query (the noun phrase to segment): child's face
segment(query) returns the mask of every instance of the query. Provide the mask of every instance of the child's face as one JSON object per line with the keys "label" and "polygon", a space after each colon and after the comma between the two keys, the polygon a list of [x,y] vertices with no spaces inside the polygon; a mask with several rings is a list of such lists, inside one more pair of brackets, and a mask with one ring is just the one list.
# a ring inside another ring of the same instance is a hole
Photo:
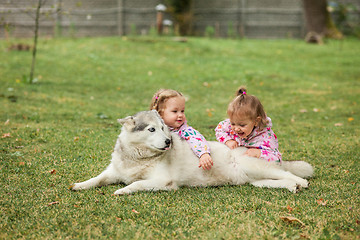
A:
{"label": "child's face", "polygon": [[241,138],[247,138],[251,133],[256,126],[259,118],[255,120],[255,121],[247,117],[231,117],[230,120],[231,125],[231,129]]}
{"label": "child's face", "polygon": [[184,111],[185,111],[185,99],[182,97],[175,97],[168,99],[165,103],[165,108],[163,112],[162,113],[162,117],[166,125],[175,129],[177,129],[184,123],[186,119]]}

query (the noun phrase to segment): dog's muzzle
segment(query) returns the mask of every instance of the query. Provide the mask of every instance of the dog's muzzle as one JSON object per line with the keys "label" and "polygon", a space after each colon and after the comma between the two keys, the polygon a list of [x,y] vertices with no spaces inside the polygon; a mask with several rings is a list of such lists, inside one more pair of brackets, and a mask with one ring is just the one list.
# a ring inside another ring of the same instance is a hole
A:
{"label": "dog's muzzle", "polygon": [[168,150],[170,147],[171,143],[171,139],[166,139],[165,141],[165,145],[164,150]]}
{"label": "dog's muzzle", "polygon": [[171,141],[172,143],[171,139],[166,139],[164,143],[165,143],[165,144],[164,148],[159,149],[162,150],[164,150],[165,151],[169,149],[171,145]]}

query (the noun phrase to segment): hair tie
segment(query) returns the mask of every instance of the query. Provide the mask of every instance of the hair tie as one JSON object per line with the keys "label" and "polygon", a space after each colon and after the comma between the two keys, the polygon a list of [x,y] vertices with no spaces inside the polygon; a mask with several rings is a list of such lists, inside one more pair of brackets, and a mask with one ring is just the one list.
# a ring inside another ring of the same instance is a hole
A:
{"label": "hair tie", "polygon": [[244,95],[246,95],[246,92],[244,91],[241,93]]}
{"label": "hair tie", "polygon": [[155,97],[156,101],[159,97],[157,96]]}

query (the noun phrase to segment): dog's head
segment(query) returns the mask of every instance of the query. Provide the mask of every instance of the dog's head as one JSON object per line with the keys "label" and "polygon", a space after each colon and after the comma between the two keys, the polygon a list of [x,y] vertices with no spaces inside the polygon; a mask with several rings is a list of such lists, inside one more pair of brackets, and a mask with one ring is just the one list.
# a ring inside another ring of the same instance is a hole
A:
{"label": "dog's head", "polygon": [[122,119],[118,119],[118,122],[123,125],[122,134],[124,133],[128,142],[134,144],[141,146],[145,146],[156,151],[164,151],[168,150],[171,146],[171,135],[169,129],[160,116],[157,111],[153,110],[151,111],[145,111],[137,113],[133,116],[129,116]]}

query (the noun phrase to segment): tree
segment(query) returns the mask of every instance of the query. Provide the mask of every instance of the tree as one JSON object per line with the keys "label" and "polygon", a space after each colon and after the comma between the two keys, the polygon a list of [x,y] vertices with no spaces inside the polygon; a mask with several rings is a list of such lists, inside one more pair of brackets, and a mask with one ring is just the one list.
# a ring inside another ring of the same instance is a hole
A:
{"label": "tree", "polygon": [[166,2],[169,7],[168,6],[168,11],[171,13],[174,18],[175,22],[175,31],[179,34],[183,36],[184,35],[190,35],[192,32],[193,11],[192,7],[193,1],[191,0],[166,0]]}
{"label": "tree", "polygon": [[327,8],[327,0],[303,0],[307,31],[307,42],[317,42],[322,41],[322,37],[326,37],[331,38],[340,39],[344,36],[342,34],[336,27]]}
{"label": "tree", "polygon": [[29,82],[32,83],[34,78],[33,77],[35,68],[36,56],[37,50],[38,32],[39,28],[40,12],[41,7],[45,4],[46,0],[38,0],[38,4],[36,9],[35,20],[34,39],[32,55],[32,60],[30,72],[29,78]]}

